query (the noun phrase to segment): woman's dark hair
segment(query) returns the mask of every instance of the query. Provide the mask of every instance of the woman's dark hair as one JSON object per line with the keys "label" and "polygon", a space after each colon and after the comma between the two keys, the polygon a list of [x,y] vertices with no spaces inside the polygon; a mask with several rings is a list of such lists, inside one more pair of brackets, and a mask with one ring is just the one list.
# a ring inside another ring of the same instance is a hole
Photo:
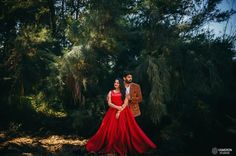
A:
{"label": "woman's dark hair", "polygon": [[120,90],[122,97],[123,102],[126,96],[126,90],[123,80],[119,78],[114,79],[117,80],[118,80],[120,85]]}

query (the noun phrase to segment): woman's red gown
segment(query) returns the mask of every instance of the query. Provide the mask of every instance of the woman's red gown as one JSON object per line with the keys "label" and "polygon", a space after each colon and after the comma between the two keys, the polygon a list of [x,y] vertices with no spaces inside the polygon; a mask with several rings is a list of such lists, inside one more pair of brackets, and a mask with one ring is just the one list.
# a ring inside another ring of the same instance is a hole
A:
{"label": "woman's red gown", "polygon": [[[129,151],[132,153],[143,153],[152,148],[156,148],[156,146],[145,134],[141,129],[136,122],[134,117],[130,109],[127,106],[123,111],[122,110],[118,119],[116,119],[116,115],[117,109],[112,108],[110,107],[106,113],[100,127],[96,133],[93,137],[89,139],[86,145],[86,149],[91,152],[106,153],[117,153],[120,155],[124,155]],[[111,102],[116,105],[121,106],[123,103],[121,96],[121,93],[116,93],[113,91],[111,91]]]}

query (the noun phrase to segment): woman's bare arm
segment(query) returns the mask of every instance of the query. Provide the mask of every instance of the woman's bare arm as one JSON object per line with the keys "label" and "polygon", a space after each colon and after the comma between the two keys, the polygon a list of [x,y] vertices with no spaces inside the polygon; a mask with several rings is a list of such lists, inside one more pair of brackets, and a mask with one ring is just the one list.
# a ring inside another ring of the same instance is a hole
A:
{"label": "woman's bare arm", "polygon": [[112,103],[111,100],[111,90],[108,94],[108,103],[109,107],[114,108],[120,111],[122,108],[121,106],[118,106]]}
{"label": "woman's bare arm", "polygon": [[127,95],[126,96],[126,97],[122,106],[122,110],[126,107],[128,106],[129,97],[131,96]]}

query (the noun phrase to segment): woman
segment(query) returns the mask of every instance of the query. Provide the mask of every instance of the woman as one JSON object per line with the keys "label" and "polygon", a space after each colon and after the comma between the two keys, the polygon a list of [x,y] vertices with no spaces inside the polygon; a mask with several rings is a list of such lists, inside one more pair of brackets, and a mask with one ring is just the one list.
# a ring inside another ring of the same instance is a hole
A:
{"label": "woman", "polygon": [[111,90],[108,95],[108,102],[109,108],[105,116],[99,129],[93,137],[88,141],[86,145],[86,149],[91,152],[108,153],[117,153],[122,156],[125,155],[128,151],[132,154],[137,153],[141,154],[152,148],[156,148],[156,146],[144,133],[137,124],[128,106],[129,95],[126,95],[123,80],[116,78],[114,84],[114,90]]}

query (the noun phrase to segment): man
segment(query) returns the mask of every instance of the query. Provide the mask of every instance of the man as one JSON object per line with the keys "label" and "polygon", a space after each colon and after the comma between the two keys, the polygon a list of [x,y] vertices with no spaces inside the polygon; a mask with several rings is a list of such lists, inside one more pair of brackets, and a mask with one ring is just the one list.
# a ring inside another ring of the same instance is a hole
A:
{"label": "man", "polygon": [[140,109],[139,104],[142,100],[142,95],[140,87],[138,84],[132,82],[132,73],[128,71],[125,71],[123,74],[124,83],[126,88],[126,94],[128,95],[129,101],[129,106],[131,111],[135,118],[136,117],[137,117],[141,115],[141,113]]}

